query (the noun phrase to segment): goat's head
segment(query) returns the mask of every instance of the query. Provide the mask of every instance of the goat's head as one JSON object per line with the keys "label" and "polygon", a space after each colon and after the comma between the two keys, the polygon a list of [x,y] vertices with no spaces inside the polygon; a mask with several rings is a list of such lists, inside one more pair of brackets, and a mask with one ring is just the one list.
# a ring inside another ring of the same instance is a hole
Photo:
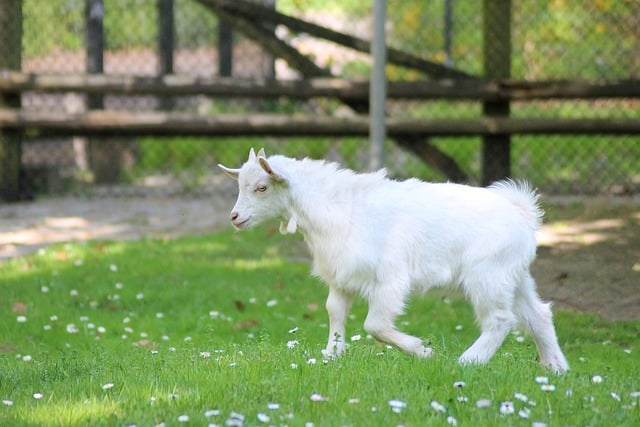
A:
{"label": "goat's head", "polygon": [[238,181],[239,191],[238,198],[232,210],[230,217],[233,226],[238,229],[244,229],[257,225],[266,220],[286,216],[288,211],[287,188],[287,181],[283,175],[276,173],[269,163],[263,149],[256,154],[252,147],[250,151],[248,160],[238,169],[234,169],[218,165],[226,174]]}

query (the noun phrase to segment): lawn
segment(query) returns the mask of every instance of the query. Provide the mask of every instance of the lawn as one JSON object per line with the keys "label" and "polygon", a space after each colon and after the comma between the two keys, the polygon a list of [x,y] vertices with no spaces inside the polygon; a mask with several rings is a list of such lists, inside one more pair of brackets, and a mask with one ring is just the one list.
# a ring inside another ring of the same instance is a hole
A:
{"label": "lawn", "polygon": [[321,352],[326,339],[325,287],[309,276],[309,266],[299,236],[278,236],[275,227],[241,233],[228,231],[204,237],[126,242],[91,242],[47,247],[32,256],[0,264],[0,366],[0,425],[140,425],[284,425],[299,426],[548,425],[640,425],[640,372],[638,365],[640,322],[617,323],[582,314],[556,312],[556,328],[573,370],[560,377],[538,366],[531,338],[513,333],[489,365],[460,367],[454,360],[478,335],[470,307],[455,294],[434,293],[413,301],[399,323],[403,329],[429,340],[437,353],[431,360],[417,360],[369,339],[362,328],[366,306],[356,303],[348,330],[350,345],[346,355],[336,360],[323,360]]}

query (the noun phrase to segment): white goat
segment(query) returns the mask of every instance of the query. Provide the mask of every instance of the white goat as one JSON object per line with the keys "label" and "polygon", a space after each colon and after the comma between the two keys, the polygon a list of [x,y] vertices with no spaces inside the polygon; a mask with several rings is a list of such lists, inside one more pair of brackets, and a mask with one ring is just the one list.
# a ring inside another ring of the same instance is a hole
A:
{"label": "white goat", "polygon": [[427,183],[414,179],[399,182],[387,179],[384,171],[359,174],[323,161],[272,156],[267,159],[263,149],[256,155],[252,148],[247,162],[239,169],[221,168],[239,183],[239,195],[231,214],[231,221],[237,229],[245,229],[274,218],[282,219],[280,231],[293,233],[300,228],[313,256],[313,272],[330,286],[326,304],[330,326],[326,353],[336,356],[345,350],[345,323],[353,297],[360,294],[368,303],[369,309],[364,325],[365,330],[380,341],[394,345],[408,353],[423,357],[431,356],[432,349],[423,345],[422,340],[396,330],[394,321],[403,311],[407,299],[412,292],[424,292],[431,288],[450,286],[462,290],[474,308],[481,335],[459,358],[460,363],[485,363],[492,357],[510,331],[519,324],[533,334],[541,363],[559,373],[568,370],[568,364],[558,344],[549,304],[543,303],[537,295],[529,267],[536,254],[535,230],[540,226],[543,213],[537,203],[538,195],[525,183],[503,181],[484,188],[448,183],[443,184]]}

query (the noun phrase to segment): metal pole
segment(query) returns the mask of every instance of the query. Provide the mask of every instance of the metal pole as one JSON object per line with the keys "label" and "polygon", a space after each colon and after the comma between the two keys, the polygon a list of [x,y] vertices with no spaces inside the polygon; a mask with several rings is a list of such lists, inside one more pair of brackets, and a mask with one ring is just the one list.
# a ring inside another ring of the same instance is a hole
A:
{"label": "metal pole", "polygon": [[385,32],[386,10],[386,0],[374,0],[373,14],[374,16],[373,42],[371,46],[371,51],[373,59],[373,64],[370,83],[370,106],[369,110],[370,118],[370,136],[371,140],[370,169],[375,170],[380,169],[384,164],[384,148],[386,136],[385,122],[386,84],[385,66],[386,64],[386,41]]}

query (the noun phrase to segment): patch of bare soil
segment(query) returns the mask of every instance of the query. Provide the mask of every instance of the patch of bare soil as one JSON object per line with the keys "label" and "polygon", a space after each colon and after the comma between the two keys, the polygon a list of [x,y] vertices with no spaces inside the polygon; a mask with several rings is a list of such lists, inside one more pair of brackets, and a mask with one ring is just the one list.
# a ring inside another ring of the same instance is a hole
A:
{"label": "patch of bare soil", "polygon": [[[578,311],[594,312],[611,319],[627,320],[640,318],[640,201],[632,199],[581,199],[569,200],[565,198],[548,202],[546,224],[539,234],[538,257],[533,266],[533,274],[537,281],[540,294],[558,307]],[[228,214],[234,202],[232,190],[221,195],[207,198],[87,198],[66,197],[27,203],[0,205],[0,260],[23,255],[51,243],[100,239],[136,239],[144,237],[172,238],[182,235],[205,234],[228,227]]]}
{"label": "patch of bare soil", "polygon": [[538,256],[531,270],[537,281],[540,294],[558,307],[579,311],[594,312],[611,319],[628,320],[640,318],[640,205],[637,200],[623,199],[594,199],[569,202],[565,200],[548,207],[548,221],[539,234]]}

